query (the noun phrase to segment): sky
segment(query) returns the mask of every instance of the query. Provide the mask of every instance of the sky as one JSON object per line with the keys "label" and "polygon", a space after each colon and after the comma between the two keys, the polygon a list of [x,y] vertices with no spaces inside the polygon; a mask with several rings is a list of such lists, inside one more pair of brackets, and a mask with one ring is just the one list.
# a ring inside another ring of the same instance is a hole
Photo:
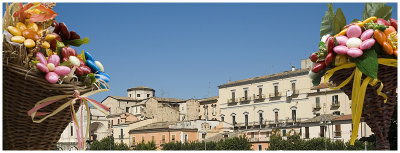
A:
{"label": "sky", "polygon": [[[59,14],[55,19],[59,22],[65,22],[69,29],[75,31],[82,37],[89,37],[90,43],[75,48],[79,53],[83,50],[90,52],[96,60],[100,61],[111,78],[109,91],[92,96],[96,100],[101,101],[108,96],[127,96],[126,90],[138,86],[146,86],[156,90],[156,96],[185,99],[195,98],[196,99],[209,97],[218,95],[218,86],[228,82],[290,70],[292,65],[300,69],[300,59],[306,59],[311,53],[316,51],[320,37],[320,30],[321,21],[328,8],[326,3],[57,3],[54,11]],[[349,24],[354,18],[362,19],[362,12],[364,8],[364,3],[333,3],[334,10],[341,8]],[[397,19],[397,3],[390,3],[386,5],[392,6],[392,18]]]}

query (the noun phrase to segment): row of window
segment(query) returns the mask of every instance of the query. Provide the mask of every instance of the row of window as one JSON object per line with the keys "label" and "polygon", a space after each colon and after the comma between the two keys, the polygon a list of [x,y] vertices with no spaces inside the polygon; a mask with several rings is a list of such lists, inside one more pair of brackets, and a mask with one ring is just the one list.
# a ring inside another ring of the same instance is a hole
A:
{"label": "row of window", "polygon": [[[203,107],[205,111],[204,112],[204,116],[207,117],[209,113],[208,108],[209,110],[209,106],[208,105],[204,105]],[[215,116],[216,115],[217,107],[216,109],[216,104],[211,104],[212,110],[212,115]]]}
{"label": "row of window", "polygon": [[[274,96],[276,97],[280,96],[278,91],[278,87],[279,83],[275,83],[273,84],[274,88]],[[244,95],[244,99],[247,100],[248,100],[249,95],[248,97],[248,94],[249,90],[246,86],[246,88],[243,88]],[[292,91],[295,91],[296,89],[296,80],[292,80],[290,81],[291,83],[291,87]],[[263,87],[262,85],[256,87],[258,87],[258,95],[256,96],[261,97],[262,97]],[[231,98],[234,103],[236,96],[236,90],[231,90],[231,94],[232,94]]]}
{"label": "row of window", "polygon": [[[295,106],[291,107],[292,117],[292,119],[295,123],[296,121],[296,117],[297,107],[293,107]],[[260,110],[258,111],[259,121],[258,123],[261,125],[263,124],[264,120],[263,116],[263,112],[264,111]],[[275,123],[278,123],[279,119],[278,120],[279,113],[278,115],[279,109],[274,109]],[[248,125],[248,114],[249,116],[248,112],[243,113],[244,115],[245,120],[244,120],[246,128]],[[237,124],[236,119],[236,114],[234,113],[231,114],[232,120],[232,124],[235,125]],[[224,121],[224,116],[222,113],[221,117],[221,121]]]}
{"label": "row of window", "polygon": [[[338,95],[333,95],[332,98],[332,105],[339,105]],[[321,107],[320,104],[320,97],[316,97],[315,102],[316,100],[316,108],[320,108]]]}
{"label": "row of window", "polygon": [[[141,94],[137,94],[136,98],[137,97],[141,97]],[[147,96],[148,99],[150,96],[150,94],[146,94]],[[129,97],[132,97],[132,94],[129,94]]]}
{"label": "row of window", "polygon": [[[341,137],[341,124],[336,124],[338,125],[335,125],[334,137]],[[326,129],[327,131],[327,126],[320,126],[320,134],[319,132],[320,137],[325,137]],[[310,138],[309,133],[309,127],[305,127],[305,138],[308,139]]]}
{"label": "row of window", "polygon": [[[162,135],[161,140],[161,144],[165,144],[166,142],[166,135]],[[176,142],[176,135],[174,134],[171,135],[171,141],[169,142]],[[188,135],[186,134],[184,134],[184,142],[188,142]],[[147,142],[145,140],[145,136],[141,136],[141,142],[139,143],[143,143]],[[132,138],[132,144],[136,144],[137,142],[136,143],[136,138],[134,135]],[[153,135],[152,134],[151,139],[150,141],[155,143],[155,136]]]}

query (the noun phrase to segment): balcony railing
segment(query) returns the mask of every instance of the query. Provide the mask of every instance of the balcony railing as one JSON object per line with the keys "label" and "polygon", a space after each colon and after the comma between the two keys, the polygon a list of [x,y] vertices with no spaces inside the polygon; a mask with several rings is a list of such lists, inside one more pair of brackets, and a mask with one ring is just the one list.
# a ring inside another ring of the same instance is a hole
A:
{"label": "balcony railing", "polygon": [[282,95],[282,93],[280,92],[276,92],[278,93],[269,93],[269,97],[271,98],[276,97],[281,97]]}
{"label": "balcony railing", "polygon": [[336,109],[340,107],[340,102],[338,100],[335,104],[334,101],[331,106],[331,109]]}
{"label": "balcony railing", "polygon": [[242,97],[238,100],[242,103],[245,102],[249,102],[251,99],[251,97],[247,96],[249,97]]}
{"label": "balcony railing", "polygon": [[238,99],[237,98],[233,99],[231,99],[233,98],[229,99],[228,98],[227,103],[237,103],[238,101]]}
{"label": "balcony railing", "polygon": [[264,100],[266,98],[264,94],[260,94],[262,95],[254,95],[253,99],[254,97],[254,100],[260,101],[258,100]]}
{"label": "balcony railing", "polygon": [[320,105],[315,106],[315,105],[311,108],[313,108],[313,111],[317,111],[321,109]]}

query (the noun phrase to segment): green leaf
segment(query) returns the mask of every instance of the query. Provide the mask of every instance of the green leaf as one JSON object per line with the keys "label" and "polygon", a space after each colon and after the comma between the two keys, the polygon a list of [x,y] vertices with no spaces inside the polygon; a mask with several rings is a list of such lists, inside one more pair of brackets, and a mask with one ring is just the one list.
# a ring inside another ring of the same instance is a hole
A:
{"label": "green leaf", "polygon": [[81,55],[82,59],[86,64],[86,58],[85,57],[84,50],[82,50]]}
{"label": "green leaf", "polygon": [[334,32],[335,34],[340,32],[342,28],[342,27],[346,26],[346,20],[344,15],[341,9],[339,7],[336,12],[335,18],[334,21]]}
{"label": "green leaf", "polygon": [[332,5],[331,3],[327,5],[329,9],[329,10],[325,12],[325,16],[322,19],[320,31],[320,37],[321,39],[323,35],[329,34],[333,36],[335,34],[334,31],[334,24],[335,16]]}
{"label": "green leaf", "polygon": [[354,19],[350,22],[354,22],[361,21],[359,19]]}
{"label": "green leaf", "polygon": [[32,64],[35,65],[38,63],[40,63],[40,61],[36,60],[31,60]]}
{"label": "green leaf", "polygon": [[365,50],[363,55],[359,57],[354,59],[355,62],[358,69],[364,74],[374,79],[376,79],[377,78],[378,68],[377,54],[373,48],[367,50]]}
{"label": "green leaf", "polygon": [[94,74],[92,73],[88,74],[87,77],[89,77],[91,80],[91,84],[95,83],[96,79]]}
{"label": "green leaf", "polygon": [[67,40],[64,41],[65,43],[70,45],[78,47],[82,45],[83,44],[87,44],[89,43],[89,39],[90,38],[86,37],[82,39]]}
{"label": "green leaf", "polygon": [[68,68],[71,64],[71,62],[70,61],[66,61],[59,64],[62,66],[68,66]]}
{"label": "green leaf", "polygon": [[372,16],[376,16],[378,18],[382,18],[386,20],[387,20],[391,17],[392,11],[392,7],[390,6],[385,5],[385,3],[365,3],[365,5],[363,13],[363,20],[364,20]]}
{"label": "green leaf", "polygon": [[64,43],[57,40],[56,39],[57,43],[56,47],[57,45],[56,50],[56,51],[60,58],[61,57],[62,58],[61,50],[64,46],[65,47]]}

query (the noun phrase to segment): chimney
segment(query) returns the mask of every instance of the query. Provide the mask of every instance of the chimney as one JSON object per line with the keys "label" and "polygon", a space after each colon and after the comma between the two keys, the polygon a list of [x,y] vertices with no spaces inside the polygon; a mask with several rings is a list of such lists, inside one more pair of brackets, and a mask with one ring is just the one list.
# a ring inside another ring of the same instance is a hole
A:
{"label": "chimney", "polygon": [[294,71],[295,71],[295,66],[292,66],[291,70]]}

